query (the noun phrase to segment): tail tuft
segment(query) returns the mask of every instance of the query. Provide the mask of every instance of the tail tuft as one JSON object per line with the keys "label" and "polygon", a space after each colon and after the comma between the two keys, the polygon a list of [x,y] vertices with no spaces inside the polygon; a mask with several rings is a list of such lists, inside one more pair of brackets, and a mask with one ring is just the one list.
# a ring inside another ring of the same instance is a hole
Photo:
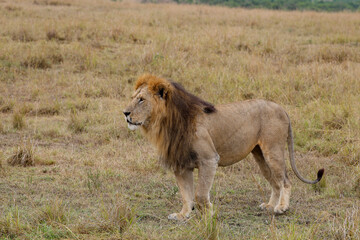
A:
{"label": "tail tuft", "polygon": [[319,182],[322,178],[324,173],[324,169],[320,169],[317,174],[317,178],[316,182]]}

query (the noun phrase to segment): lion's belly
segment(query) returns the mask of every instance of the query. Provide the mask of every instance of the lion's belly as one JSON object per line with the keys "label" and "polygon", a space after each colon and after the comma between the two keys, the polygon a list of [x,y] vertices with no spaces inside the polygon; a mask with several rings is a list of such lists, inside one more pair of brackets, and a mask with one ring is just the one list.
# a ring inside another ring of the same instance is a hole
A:
{"label": "lion's belly", "polygon": [[218,112],[209,117],[209,126],[208,130],[214,144],[216,151],[220,155],[219,166],[227,166],[235,163],[246,157],[258,143],[261,124],[258,108],[256,106],[256,102],[248,102],[250,103],[230,104],[217,106]]}
{"label": "lion's belly", "polygon": [[[245,138],[241,137],[235,141],[230,141],[226,144],[225,145],[217,146],[215,145],[216,150],[219,154],[220,158],[218,165],[221,166],[227,166],[235,163],[238,162],[243,159],[252,151],[256,144],[256,142],[254,138],[253,137],[249,137],[247,142]],[[256,135],[255,133],[254,136]]]}
{"label": "lion's belly", "polygon": [[221,156],[220,154],[220,160],[218,164],[218,166],[219,166],[223,167],[231,165],[240,161],[246,157],[248,155],[241,155],[227,156],[229,155]]}

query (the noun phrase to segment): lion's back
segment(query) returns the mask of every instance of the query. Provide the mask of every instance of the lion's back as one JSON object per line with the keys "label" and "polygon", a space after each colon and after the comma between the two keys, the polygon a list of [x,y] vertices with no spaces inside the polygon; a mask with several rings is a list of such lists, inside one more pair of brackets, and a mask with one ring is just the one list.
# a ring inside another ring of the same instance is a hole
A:
{"label": "lion's back", "polygon": [[218,105],[215,106],[217,111],[215,113],[207,115],[204,122],[209,132],[215,146],[219,154],[222,158],[226,166],[226,161],[224,158],[230,161],[234,158],[243,158],[258,144],[261,139],[265,141],[271,141],[273,138],[275,142],[278,136],[282,136],[287,133],[288,128],[288,118],[283,108],[279,105],[273,102],[259,99],[250,100]]}

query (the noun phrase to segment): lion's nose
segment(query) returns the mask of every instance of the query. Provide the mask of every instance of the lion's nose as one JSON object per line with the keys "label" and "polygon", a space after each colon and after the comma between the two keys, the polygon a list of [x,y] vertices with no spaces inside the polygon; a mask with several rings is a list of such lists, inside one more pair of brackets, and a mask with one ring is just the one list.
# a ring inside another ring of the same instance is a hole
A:
{"label": "lion's nose", "polygon": [[129,113],[131,112],[123,112],[123,113],[126,117],[131,114]]}

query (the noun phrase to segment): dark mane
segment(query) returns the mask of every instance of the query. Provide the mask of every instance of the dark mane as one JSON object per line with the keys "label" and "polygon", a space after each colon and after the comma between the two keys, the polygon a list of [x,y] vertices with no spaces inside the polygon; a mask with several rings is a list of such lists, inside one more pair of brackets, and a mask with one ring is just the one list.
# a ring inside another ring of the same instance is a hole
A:
{"label": "dark mane", "polygon": [[167,106],[168,116],[163,119],[163,125],[164,135],[167,144],[166,151],[163,157],[164,162],[171,170],[180,171],[183,169],[196,166],[197,154],[192,147],[193,139],[196,129],[196,116],[202,112],[209,114],[217,111],[213,105],[186,91],[183,86],[178,83],[171,81],[169,81],[173,87],[173,90],[167,99]]}
{"label": "dark mane", "polygon": [[136,84],[135,90],[146,83],[149,90],[154,96],[153,114],[151,118],[151,122],[149,127],[144,129],[145,133],[156,146],[159,154],[161,163],[168,168],[174,171],[181,171],[187,168],[192,168],[196,167],[197,155],[193,148],[193,141],[196,130],[196,119],[199,114],[210,114],[216,112],[215,106],[188,92],[178,83],[147,74],[139,78]]}
{"label": "dark mane", "polygon": [[169,82],[175,87],[175,89],[181,92],[185,95],[189,97],[189,101],[193,103],[195,105],[202,107],[203,112],[208,113],[212,113],[216,111],[216,110],[213,104],[210,103],[203,100],[187,91],[185,89],[182,85],[176,82],[172,81]]}

